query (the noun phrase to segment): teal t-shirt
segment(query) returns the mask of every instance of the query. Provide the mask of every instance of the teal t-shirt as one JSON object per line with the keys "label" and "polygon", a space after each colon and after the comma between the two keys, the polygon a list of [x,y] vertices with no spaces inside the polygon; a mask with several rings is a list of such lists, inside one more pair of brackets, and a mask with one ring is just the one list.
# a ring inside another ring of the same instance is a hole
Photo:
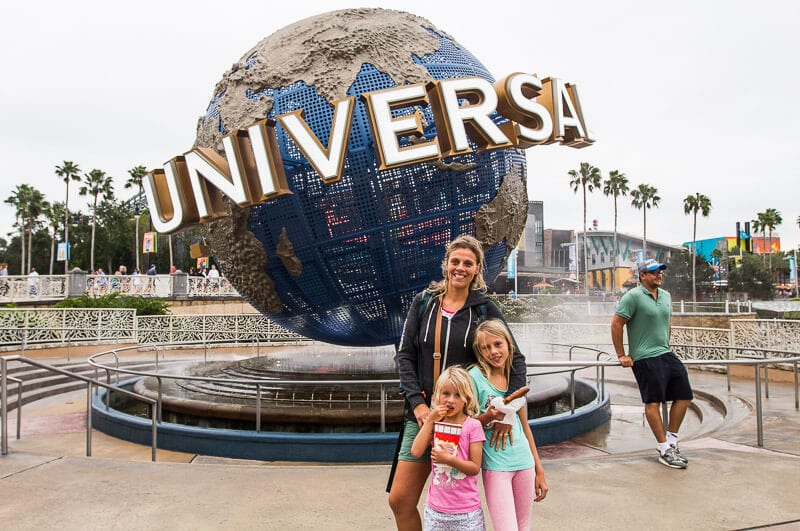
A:
{"label": "teal t-shirt", "polygon": [[671,298],[670,293],[660,288],[657,289],[658,296],[657,300],[644,286],[640,285],[626,293],[619,301],[615,313],[620,316],[627,319],[627,329],[629,348],[629,354],[634,361],[642,359],[660,356],[670,351],[669,342],[671,310]]}
{"label": "teal t-shirt", "polygon": [[[493,430],[484,429],[486,439],[483,444],[482,468],[487,470],[500,471],[511,471],[522,470],[534,467],[534,461],[527,438],[526,438],[518,415],[515,415],[515,422],[512,429],[513,445],[507,445],[505,450],[497,450],[489,444]],[[503,397],[506,393],[493,386],[481,372],[479,366],[474,366],[468,371],[472,379],[481,413],[485,412],[489,407],[492,399],[499,396]]]}

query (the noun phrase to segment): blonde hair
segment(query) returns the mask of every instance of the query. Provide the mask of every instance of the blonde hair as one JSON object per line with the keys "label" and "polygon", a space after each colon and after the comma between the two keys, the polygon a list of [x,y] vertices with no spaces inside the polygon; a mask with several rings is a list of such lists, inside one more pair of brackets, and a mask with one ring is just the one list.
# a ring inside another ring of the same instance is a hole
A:
{"label": "blonde hair", "polygon": [[465,411],[467,415],[473,417],[478,415],[480,411],[472,379],[469,375],[466,370],[459,366],[451,366],[443,371],[436,382],[433,394],[431,408],[437,407],[440,397],[441,389],[445,383],[450,382],[455,388],[457,392],[465,401]]}
{"label": "blonde hair", "polygon": [[470,289],[475,290],[486,291],[487,287],[483,276],[484,268],[484,254],[482,245],[475,237],[468,235],[461,235],[448,244],[444,258],[441,265],[443,279],[437,282],[433,281],[427,290],[436,293],[441,293],[447,291],[449,279],[448,280],[447,268],[451,253],[457,249],[466,249],[472,252],[476,258],[477,271],[470,285]]}
{"label": "blonde hair", "polygon": [[513,339],[511,333],[503,321],[496,319],[489,319],[479,323],[475,331],[473,341],[473,348],[477,361],[479,367],[484,376],[488,377],[491,371],[491,366],[487,359],[484,355],[481,347],[485,344],[485,336],[488,334],[503,338],[506,342],[509,354],[505,362],[504,373],[506,380],[510,378],[513,357],[515,352]]}

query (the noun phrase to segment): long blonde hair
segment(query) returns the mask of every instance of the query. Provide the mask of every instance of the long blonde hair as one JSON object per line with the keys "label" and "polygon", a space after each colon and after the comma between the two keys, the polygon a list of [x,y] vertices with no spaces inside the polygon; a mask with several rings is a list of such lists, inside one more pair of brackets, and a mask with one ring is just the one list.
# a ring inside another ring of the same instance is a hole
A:
{"label": "long blonde hair", "polygon": [[505,324],[500,319],[489,319],[480,323],[476,328],[473,340],[473,348],[477,361],[479,367],[484,376],[488,377],[491,371],[491,366],[487,359],[484,355],[481,347],[485,344],[485,336],[488,334],[503,338],[507,344],[509,354],[505,362],[504,373],[507,380],[510,379],[512,360],[515,351],[513,339],[510,332]]}
{"label": "long blonde hair", "polygon": [[452,383],[458,393],[465,401],[465,411],[467,415],[473,417],[478,415],[480,411],[472,379],[469,375],[466,370],[459,366],[450,366],[441,373],[435,385],[433,394],[431,407],[434,408],[438,403],[443,385],[448,382]]}
{"label": "long blonde hair", "polygon": [[441,293],[447,291],[449,279],[448,280],[447,268],[450,256],[453,251],[457,249],[466,249],[472,251],[476,258],[477,271],[471,283],[470,288],[472,290],[486,291],[487,287],[483,276],[484,268],[484,252],[481,244],[475,237],[468,235],[461,235],[448,244],[444,258],[441,265],[443,279],[437,282],[435,281],[426,289],[434,293]]}

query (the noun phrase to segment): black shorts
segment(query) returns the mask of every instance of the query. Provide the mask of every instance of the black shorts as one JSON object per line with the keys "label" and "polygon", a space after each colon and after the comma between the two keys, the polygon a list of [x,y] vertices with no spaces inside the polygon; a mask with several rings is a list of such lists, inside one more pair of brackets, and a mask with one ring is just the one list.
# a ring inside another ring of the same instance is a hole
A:
{"label": "black shorts", "polygon": [[674,353],[668,352],[659,356],[636,361],[633,365],[633,370],[640,392],[643,403],[658,403],[679,400],[693,400],[693,394],[686,369]]}

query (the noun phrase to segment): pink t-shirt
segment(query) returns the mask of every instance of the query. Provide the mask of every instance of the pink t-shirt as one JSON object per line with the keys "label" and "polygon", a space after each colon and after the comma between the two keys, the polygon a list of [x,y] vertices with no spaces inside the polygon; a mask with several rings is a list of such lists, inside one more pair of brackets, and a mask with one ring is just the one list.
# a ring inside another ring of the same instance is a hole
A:
{"label": "pink t-shirt", "polygon": [[[477,483],[478,479],[477,475],[469,476],[452,467],[432,463],[432,476],[430,482],[427,500],[427,505],[437,511],[450,514],[470,512],[482,507]],[[484,432],[479,421],[468,416],[463,424],[456,454],[460,459],[469,460],[469,447],[472,442],[483,442],[485,438]]]}

